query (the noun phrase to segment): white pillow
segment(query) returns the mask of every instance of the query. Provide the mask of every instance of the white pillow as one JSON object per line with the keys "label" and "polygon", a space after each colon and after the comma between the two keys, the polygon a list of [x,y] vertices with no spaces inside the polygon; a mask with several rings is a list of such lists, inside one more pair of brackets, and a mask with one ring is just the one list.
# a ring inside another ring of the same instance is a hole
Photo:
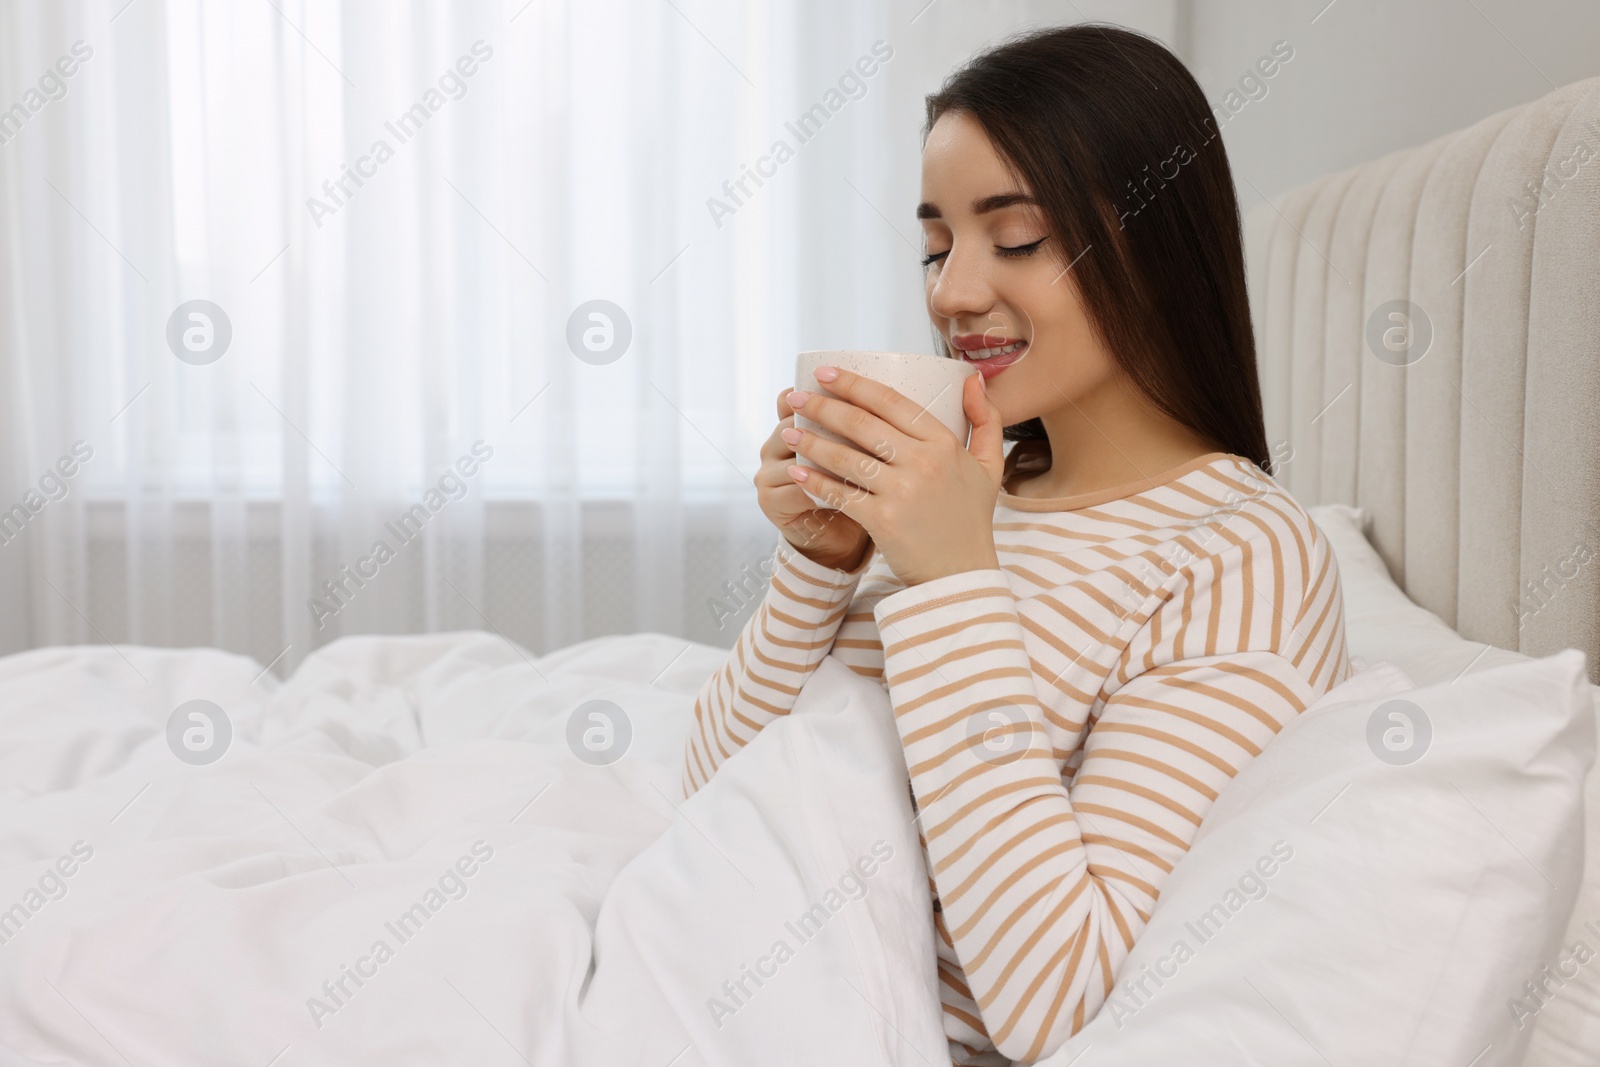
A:
{"label": "white pillow", "polygon": [[[1331,541],[1340,568],[1350,646],[1356,656],[1395,663],[1420,685],[1446,680],[1502,664],[1528,662],[1528,656],[1465,639],[1431,612],[1410,601],[1391,579],[1380,557],[1364,536],[1370,518],[1365,509],[1342,505],[1318,505],[1307,509]],[[1549,985],[1553,995],[1537,1015],[1534,1035],[1523,1067],[1594,1067],[1600,1059],[1600,964],[1600,959]],[[1585,796],[1587,830],[1585,870],[1578,897],[1561,944],[1569,947],[1580,941],[1589,949],[1600,953],[1600,769],[1589,773]],[[1591,686],[1596,718],[1600,722],[1600,687]]]}
{"label": "white pillow", "polygon": [[1399,666],[1418,686],[1453,680],[1467,670],[1476,671],[1506,664],[1527,662],[1529,658],[1511,650],[1466,640],[1432,612],[1414,603],[1392,580],[1383,561],[1364,535],[1370,519],[1365,509],[1344,505],[1316,505],[1307,509],[1331,543],[1339,568],[1344,599],[1347,633],[1353,657],[1366,661],[1385,660]]}
{"label": "white pillow", "polygon": [[[1545,966],[1570,968],[1560,939],[1577,892],[1582,865],[1582,782],[1595,757],[1596,735],[1582,651],[1568,650],[1551,657],[1492,668],[1416,690],[1393,663],[1377,662],[1332,690],[1288,725],[1218,797],[1188,853],[1171,874],[1150,921],[1120,971],[1112,997],[1081,1032],[1041,1064],[1083,1067],[1158,1064],[1518,1064],[1533,1030],[1531,1015],[1519,1028],[1508,1005]],[[1397,764],[1384,739],[1402,740],[1406,720],[1414,762]]]}

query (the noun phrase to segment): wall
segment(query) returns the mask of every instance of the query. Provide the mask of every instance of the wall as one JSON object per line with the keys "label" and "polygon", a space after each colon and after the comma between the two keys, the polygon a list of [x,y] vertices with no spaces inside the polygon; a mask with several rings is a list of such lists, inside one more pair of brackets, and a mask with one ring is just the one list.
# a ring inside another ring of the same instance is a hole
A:
{"label": "wall", "polygon": [[1223,133],[1244,210],[1318,176],[1428,141],[1498,111],[1536,99],[1557,88],[1600,73],[1600,4],[1575,0],[1436,0],[1424,3],[1371,0],[1318,0],[1290,4],[1260,0],[1193,0],[1187,38],[1178,44],[1197,79],[1213,101],[1280,38],[1291,43],[1296,56],[1269,84],[1269,93],[1243,110]]}

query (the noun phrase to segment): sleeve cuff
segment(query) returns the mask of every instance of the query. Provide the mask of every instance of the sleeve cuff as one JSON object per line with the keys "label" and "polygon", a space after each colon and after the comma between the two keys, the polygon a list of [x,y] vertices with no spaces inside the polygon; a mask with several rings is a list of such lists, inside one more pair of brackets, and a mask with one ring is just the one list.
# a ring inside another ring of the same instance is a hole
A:
{"label": "sleeve cuff", "polygon": [[870,546],[862,562],[856,569],[849,571],[828,567],[809,558],[780,536],[776,552],[777,566],[805,580],[813,585],[845,589],[853,588],[876,558],[876,546]]}

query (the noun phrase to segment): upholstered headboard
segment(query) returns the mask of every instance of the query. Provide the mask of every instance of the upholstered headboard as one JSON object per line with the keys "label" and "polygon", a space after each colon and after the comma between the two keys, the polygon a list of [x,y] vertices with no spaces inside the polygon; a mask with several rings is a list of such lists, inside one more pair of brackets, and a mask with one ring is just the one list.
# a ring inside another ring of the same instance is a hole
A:
{"label": "upholstered headboard", "polygon": [[1572,646],[1586,651],[1591,680],[1600,683],[1600,78],[1591,78],[1484,119],[1468,128],[1303,185],[1249,211],[1244,222],[1268,441],[1280,459],[1279,481],[1304,504],[1343,503],[1366,507],[1372,517],[1369,536],[1400,587],[1467,637],[1538,657]]}

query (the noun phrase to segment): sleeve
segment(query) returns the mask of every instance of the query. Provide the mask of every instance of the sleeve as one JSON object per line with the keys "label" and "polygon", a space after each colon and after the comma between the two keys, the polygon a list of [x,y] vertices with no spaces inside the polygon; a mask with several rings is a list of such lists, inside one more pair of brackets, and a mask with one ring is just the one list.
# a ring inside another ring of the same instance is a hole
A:
{"label": "sleeve", "polygon": [[811,560],[781,538],[774,558],[774,571],[761,604],[743,628],[724,666],[704,683],[698,695],[686,748],[682,776],[683,794],[686,798],[707,782],[721,763],[750,741],[765,724],[790,711],[805,681],[828,651],[847,612],[860,579],[877,555],[874,546],[854,572],[830,568]]}
{"label": "sleeve", "polygon": [[[1051,691],[1052,679],[1035,676],[1016,601],[1002,571],[990,569],[952,575],[893,594],[876,605],[887,679],[945,923],[989,1038],[1004,1056],[1029,1063],[1052,1053],[1091,1019],[1110,996],[1117,970],[1147,922],[1167,876],[1187,849],[1214,799],[1240,768],[1315,697],[1290,660],[1270,651],[1241,652],[1166,663],[1135,676],[1104,701],[1083,742],[1082,759],[1069,789],[1050,745],[1040,692]],[[996,747],[1008,735],[1021,743]]]}

